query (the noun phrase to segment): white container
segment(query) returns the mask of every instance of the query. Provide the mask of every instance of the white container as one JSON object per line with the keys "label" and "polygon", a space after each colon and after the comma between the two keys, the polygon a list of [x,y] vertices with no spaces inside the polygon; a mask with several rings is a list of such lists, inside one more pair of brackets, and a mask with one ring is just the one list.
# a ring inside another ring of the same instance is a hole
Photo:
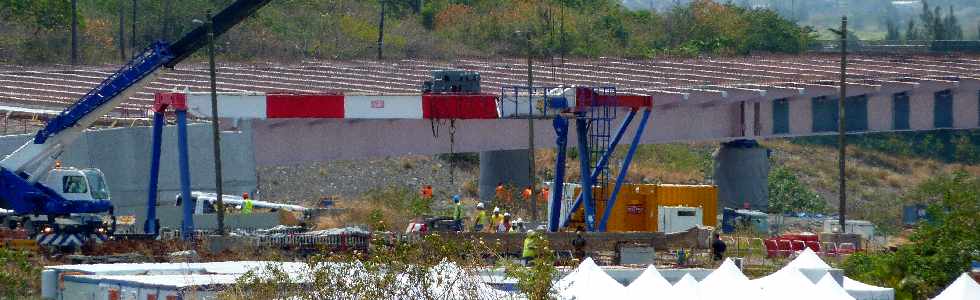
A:
{"label": "white container", "polygon": [[498,100],[498,113],[501,118],[515,118],[532,116],[535,117],[542,117],[553,116],[575,107],[576,103],[576,94],[574,88],[556,88],[547,92],[547,95],[536,94],[529,97],[526,90],[515,92],[504,92]]}
{"label": "white container", "polygon": [[[875,225],[869,221],[861,220],[846,220],[845,223],[846,227],[844,233],[857,234],[866,240],[872,240],[876,237],[875,232]],[[823,233],[840,233],[839,219],[826,219],[823,223]]]}
{"label": "white container", "polygon": [[660,231],[665,233],[669,233],[685,231],[691,228],[703,225],[702,220],[703,213],[702,208],[698,207],[672,206],[659,206],[658,209],[659,214],[658,223]]}

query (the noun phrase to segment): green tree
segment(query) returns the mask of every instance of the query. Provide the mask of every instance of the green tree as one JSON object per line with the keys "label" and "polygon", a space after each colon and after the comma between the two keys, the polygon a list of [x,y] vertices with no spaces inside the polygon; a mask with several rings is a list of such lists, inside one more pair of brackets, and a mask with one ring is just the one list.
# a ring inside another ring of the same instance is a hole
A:
{"label": "green tree", "polygon": [[921,223],[909,239],[910,243],[899,247],[895,253],[873,254],[858,254],[850,256],[844,263],[845,272],[856,280],[894,287],[897,299],[922,299],[935,296],[943,288],[963,272],[967,271],[972,260],[980,260],[980,217],[980,178],[961,171],[935,178],[920,185],[908,196],[908,200],[923,203],[932,203],[928,210],[929,221]]}
{"label": "green tree", "polygon": [[56,0],[2,0],[0,3],[0,20],[12,21],[32,27],[36,30],[48,30],[67,29],[70,24],[71,12],[71,6],[70,1]]}
{"label": "green tree", "polygon": [[885,20],[886,32],[887,30],[885,40],[890,41],[897,41],[901,39],[898,26],[893,19],[890,18]]}
{"label": "green tree", "polygon": [[778,166],[771,169],[768,180],[769,200],[769,213],[803,212],[820,213],[826,211],[826,203],[812,190],[804,184],[788,169],[782,166]]}
{"label": "green tree", "polygon": [[948,14],[944,20],[944,25],[947,39],[956,40],[963,39],[963,31],[961,26],[959,22],[954,13],[952,4],[951,6],[950,4]]}
{"label": "green tree", "polygon": [[782,53],[798,53],[804,50],[806,46],[812,38],[794,23],[779,16],[775,11],[762,9],[763,10],[751,10],[746,13],[746,17],[749,23],[746,40],[746,50],[762,51]]}
{"label": "green tree", "polygon": [[922,40],[923,39],[920,34],[918,28],[917,30],[916,24],[914,19],[910,19],[907,25],[905,36],[905,40],[912,41],[918,40]]}
{"label": "green tree", "polygon": [[540,234],[529,237],[533,243],[537,243],[540,247],[535,258],[531,262],[528,266],[522,266],[511,260],[501,260],[507,277],[517,279],[518,283],[518,288],[526,297],[526,299],[539,300],[552,299],[552,287],[558,274],[555,264],[555,257],[554,253],[551,249],[548,241],[543,235]]}

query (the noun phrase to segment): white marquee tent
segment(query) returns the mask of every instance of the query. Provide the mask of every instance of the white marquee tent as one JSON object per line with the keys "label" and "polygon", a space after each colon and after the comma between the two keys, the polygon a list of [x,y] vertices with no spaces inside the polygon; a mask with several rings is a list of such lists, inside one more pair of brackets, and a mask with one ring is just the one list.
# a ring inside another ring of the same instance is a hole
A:
{"label": "white marquee tent", "polygon": [[[743,299],[778,300],[787,299],[810,300],[894,300],[894,289],[873,286],[858,282],[845,277],[840,282],[829,271],[819,276],[809,277],[803,273],[833,269],[814,253],[808,249],[801,252],[798,257],[773,274],[754,280],[747,278],[735,265],[731,260],[726,260],[721,266],[699,282],[689,274],[685,274],[678,282],[672,285],[651,265],[638,278],[625,288],[596,265],[592,259],[587,259],[574,270],[556,284],[555,289],[561,299],[683,299],[700,300]],[[970,290],[959,286],[969,286],[960,282],[957,289]],[[942,298],[941,300],[959,300],[962,298]]]}
{"label": "white marquee tent", "polygon": [[573,271],[558,281],[555,287],[558,293],[560,299],[578,299],[582,300],[597,299],[623,299],[626,295],[626,289],[621,284],[611,277],[597,265],[591,258],[587,258]]}
{"label": "white marquee tent", "polygon": [[970,277],[968,273],[964,273],[960,276],[937,296],[932,300],[973,300],[980,299],[980,285]]}
{"label": "white marquee tent", "polygon": [[629,297],[637,299],[642,298],[651,299],[672,299],[667,297],[666,296],[665,292],[673,287],[660,273],[653,265],[651,265],[626,287],[626,292]]}

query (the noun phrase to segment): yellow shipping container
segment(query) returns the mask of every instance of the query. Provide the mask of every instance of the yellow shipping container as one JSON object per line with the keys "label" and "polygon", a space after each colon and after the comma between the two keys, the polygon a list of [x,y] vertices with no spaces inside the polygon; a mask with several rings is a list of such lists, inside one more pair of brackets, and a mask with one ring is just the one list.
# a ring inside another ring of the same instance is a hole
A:
{"label": "yellow shipping container", "polygon": [[[663,206],[701,207],[702,211],[702,224],[708,226],[717,226],[717,201],[718,195],[717,186],[709,185],[646,184],[624,184],[621,189],[611,213],[607,225],[607,232],[627,232],[631,231],[654,232],[659,231],[658,224],[658,207]],[[596,203],[596,223],[601,219],[606,206],[606,200],[611,196],[611,187],[604,197],[601,197]],[[573,229],[584,225],[583,217],[584,209],[579,209],[571,219],[568,228]],[[576,188],[576,195],[580,192],[581,188]],[[599,188],[594,188],[595,193],[599,192]]]}

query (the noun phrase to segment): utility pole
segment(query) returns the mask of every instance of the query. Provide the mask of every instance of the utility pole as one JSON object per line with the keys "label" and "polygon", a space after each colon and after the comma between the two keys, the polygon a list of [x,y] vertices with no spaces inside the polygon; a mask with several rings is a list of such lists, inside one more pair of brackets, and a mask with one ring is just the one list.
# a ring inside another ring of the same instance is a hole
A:
{"label": "utility pole", "polygon": [[377,59],[382,61],[383,57],[383,44],[384,30],[385,14],[386,0],[380,0],[381,7],[379,25],[379,32],[377,44]]}
{"label": "utility pole", "polygon": [[132,24],[131,49],[132,53],[135,57],[139,51],[137,48],[137,0],[132,0]]}
{"label": "utility pole", "polygon": [[[531,220],[534,221],[538,220],[537,213],[537,190],[535,171],[535,154],[534,131],[534,120],[533,111],[529,111],[528,119],[529,169],[529,180],[531,188],[530,202],[531,214]],[[528,98],[531,109],[533,110],[533,96],[534,92],[533,85],[533,66],[531,42],[531,32],[530,28],[525,32],[526,40],[527,62],[527,74]]]}
{"label": "utility pole", "polygon": [[120,1],[119,6],[119,28],[118,41],[120,58],[122,62],[126,62],[126,57],[125,26],[125,9],[122,1]]}
{"label": "utility pole", "polygon": [[840,83],[838,105],[838,142],[839,152],[838,156],[839,164],[839,217],[840,233],[846,232],[845,228],[846,224],[846,169],[846,139],[845,100],[847,96],[846,88],[847,88],[846,76],[847,68],[847,18],[845,14],[842,19],[840,35],[841,39],[840,46],[841,50]]}
{"label": "utility pole", "polygon": [[77,11],[77,0],[72,0],[71,3],[72,14],[71,25],[71,53],[70,62],[72,66],[77,65],[78,61],[78,55],[77,50],[78,46],[77,33],[78,26]]}
{"label": "utility pole", "polygon": [[205,25],[208,31],[208,46],[209,68],[210,76],[212,125],[215,177],[217,200],[217,213],[218,233],[225,236],[224,219],[225,210],[223,200],[222,166],[221,161],[220,135],[218,115],[218,109],[216,83],[216,75],[214,37],[214,31],[213,20],[209,9],[206,14],[207,21]]}

